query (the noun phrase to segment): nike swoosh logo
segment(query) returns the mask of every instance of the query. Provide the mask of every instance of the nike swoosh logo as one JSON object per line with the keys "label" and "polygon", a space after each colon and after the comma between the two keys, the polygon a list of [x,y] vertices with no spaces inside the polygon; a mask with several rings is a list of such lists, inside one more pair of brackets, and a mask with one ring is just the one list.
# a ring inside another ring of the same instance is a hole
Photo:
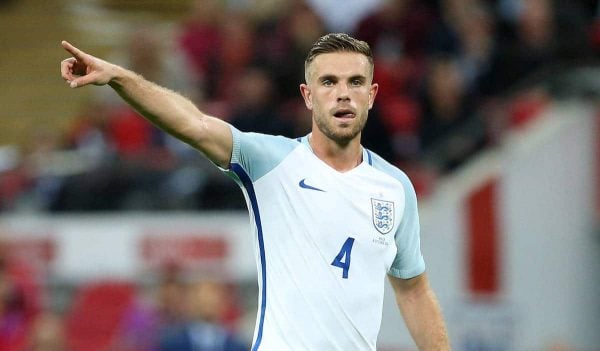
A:
{"label": "nike swoosh logo", "polygon": [[299,185],[301,188],[313,190],[322,192],[326,192],[324,190],[314,187],[305,183],[305,178],[299,182]]}

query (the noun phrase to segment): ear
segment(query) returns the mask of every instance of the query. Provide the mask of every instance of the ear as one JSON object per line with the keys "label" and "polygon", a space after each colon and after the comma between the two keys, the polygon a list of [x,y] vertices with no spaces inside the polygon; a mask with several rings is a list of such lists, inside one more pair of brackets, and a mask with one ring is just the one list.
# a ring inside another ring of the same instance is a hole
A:
{"label": "ear", "polygon": [[300,86],[300,90],[301,94],[304,99],[305,104],[308,109],[308,110],[312,110],[313,106],[312,101],[312,96],[311,91],[308,85],[306,84],[301,84]]}
{"label": "ear", "polygon": [[373,83],[370,88],[369,95],[369,110],[372,108],[378,91],[378,85],[377,83]]}

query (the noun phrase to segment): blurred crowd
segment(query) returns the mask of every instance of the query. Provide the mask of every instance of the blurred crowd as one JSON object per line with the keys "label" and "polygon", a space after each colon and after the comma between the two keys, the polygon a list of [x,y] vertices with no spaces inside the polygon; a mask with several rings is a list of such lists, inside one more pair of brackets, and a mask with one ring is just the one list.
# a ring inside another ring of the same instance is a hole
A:
{"label": "blurred crowd", "polygon": [[[433,187],[437,178],[453,171],[478,151],[497,142],[506,129],[524,123],[547,105],[552,97],[540,87],[522,88],[528,77],[540,72],[594,62],[600,53],[599,1],[505,0],[345,0],[343,7],[336,0],[196,0],[168,37],[151,26],[135,28],[123,50],[106,59],[136,71],[148,79],[186,95],[203,110],[229,122],[241,130],[297,137],[309,133],[311,120],[299,94],[298,85],[304,81],[303,64],[306,53],[317,38],[328,32],[346,32],[371,44],[375,58],[375,80],[381,87],[363,135],[363,144],[407,172],[422,196]],[[8,146],[0,147],[0,210],[67,211],[233,209],[246,207],[236,185],[196,152],[150,125],[129,108],[108,87],[94,88],[94,96],[63,135],[40,131],[24,151]]]}
{"label": "blurred crowd", "polygon": [[255,313],[242,304],[238,292],[239,286],[208,275],[191,275],[188,270],[169,264],[152,271],[148,278],[137,281],[107,278],[95,279],[73,285],[61,284],[59,291],[54,284],[48,284],[49,274],[42,267],[30,264],[6,252],[4,244],[0,253],[0,351],[244,351],[249,350],[251,336],[241,330],[250,328],[246,327],[245,313]]}
{"label": "blurred crowd", "polygon": [[[303,61],[314,40],[328,32],[347,32],[371,44],[375,57],[375,80],[381,88],[363,135],[363,144],[407,172],[422,197],[434,186],[436,178],[450,173],[483,148],[494,145],[507,129],[521,126],[551,102],[551,93],[528,83],[533,75],[595,62],[600,54],[600,6],[598,0],[345,0],[342,5],[336,0],[194,0],[189,11],[168,35],[152,26],[133,29],[122,49],[106,59],[136,71],[148,79],[186,95],[203,110],[229,122],[241,130],[297,137],[309,133],[311,121],[297,88],[304,78]],[[238,187],[198,153],[144,121],[108,88],[94,88],[92,99],[84,105],[68,129],[57,135],[54,131],[39,131],[23,149],[0,144],[0,211],[82,211],[240,209],[246,206]],[[247,350],[251,336],[238,334],[244,313],[234,287],[214,279],[186,279],[175,267],[155,272],[152,282],[95,281],[75,286],[65,306],[56,306],[56,297],[28,262],[13,262],[0,244],[0,351],[172,351],[177,350],[230,351]]]}

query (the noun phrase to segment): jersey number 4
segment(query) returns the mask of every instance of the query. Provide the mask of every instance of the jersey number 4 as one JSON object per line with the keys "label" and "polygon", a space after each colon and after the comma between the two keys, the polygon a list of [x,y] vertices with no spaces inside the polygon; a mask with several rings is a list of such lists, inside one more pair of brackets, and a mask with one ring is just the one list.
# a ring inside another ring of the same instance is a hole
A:
{"label": "jersey number 4", "polygon": [[342,277],[344,279],[348,279],[348,275],[351,261],[351,253],[355,239],[349,236],[342,246],[341,250],[334,259],[331,265],[341,268],[343,270]]}

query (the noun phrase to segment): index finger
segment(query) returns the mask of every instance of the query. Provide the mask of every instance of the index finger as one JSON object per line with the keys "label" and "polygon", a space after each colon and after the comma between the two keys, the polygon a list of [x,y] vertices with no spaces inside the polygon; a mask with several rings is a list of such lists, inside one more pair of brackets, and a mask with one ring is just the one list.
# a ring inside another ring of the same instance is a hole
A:
{"label": "index finger", "polygon": [[71,44],[68,42],[63,40],[61,43],[61,44],[65,50],[66,50],[70,53],[76,58],[80,60],[83,60],[85,55],[87,55],[84,52],[75,47]]}

